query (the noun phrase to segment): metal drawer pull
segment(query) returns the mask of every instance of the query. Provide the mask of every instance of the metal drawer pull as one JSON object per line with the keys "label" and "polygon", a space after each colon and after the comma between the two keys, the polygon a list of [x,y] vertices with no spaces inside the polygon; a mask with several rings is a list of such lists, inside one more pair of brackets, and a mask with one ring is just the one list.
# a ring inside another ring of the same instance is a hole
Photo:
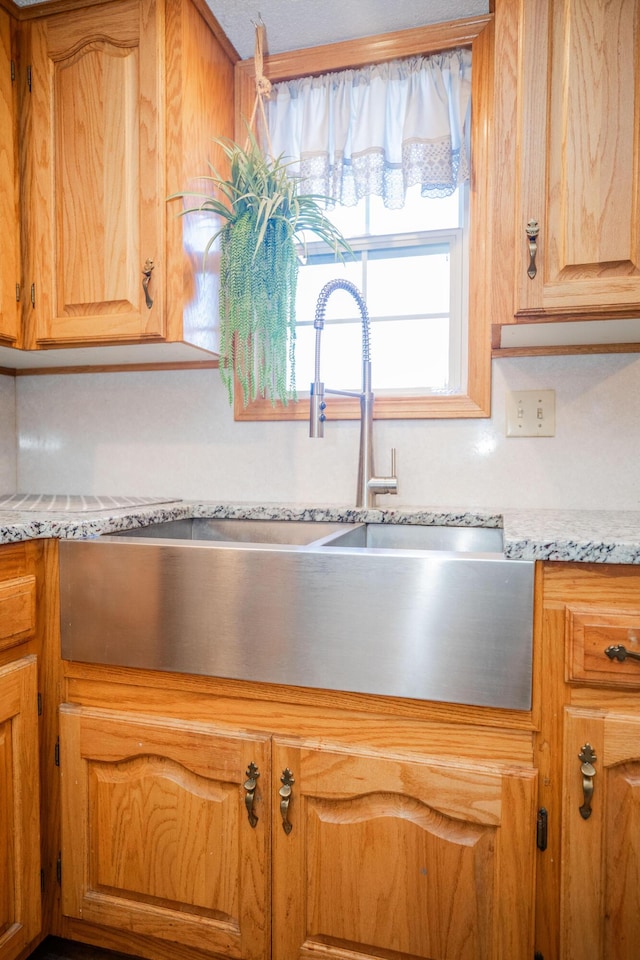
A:
{"label": "metal drawer pull", "polygon": [[591,805],[594,789],[594,779],[596,771],[593,765],[597,759],[595,752],[590,744],[586,743],[581,749],[578,758],[581,762],[580,771],[582,775],[582,779],[584,802],[579,808],[580,815],[584,820],[589,819],[592,812]]}
{"label": "metal drawer pull", "polygon": [[279,790],[280,802],[280,811],[282,819],[282,824],[285,834],[290,834],[293,826],[289,818],[289,806],[292,794],[292,786],[295,782],[292,772],[287,767],[280,778],[283,785]]}
{"label": "metal drawer pull", "polygon": [[527,225],[526,230],[528,241],[530,259],[527,273],[530,279],[535,279],[537,272],[536,262],[537,249],[537,239],[539,235],[539,222],[536,220],[530,220]]}
{"label": "metal drawer pull", "polygon": [[142,284],[145,297],[145,302],[148,309],[151,309],[153,305],[153,300],[149,293],[149,286],[153,269],[155,265],[152,259],[147,259],[143,266],[142,273],[143,277]]}
{"label": "metal drawer pull", "polygon": [[611,645],[604,650],[605,654],[612,660],[617,660],[620,662],[624,662],[627,658],[633,660],[640,661],[640,654],[629,651],[622,645]]}
{"label": "metal drawer pull", "polygon": [[251,761],[246,772],[247,779],[244,784],[245,796],[245,805],[247,810],[249,823],[253,829],[257,826],[258,818],[254,811],[255,792],[257,781],[260,775],[258,767]]}

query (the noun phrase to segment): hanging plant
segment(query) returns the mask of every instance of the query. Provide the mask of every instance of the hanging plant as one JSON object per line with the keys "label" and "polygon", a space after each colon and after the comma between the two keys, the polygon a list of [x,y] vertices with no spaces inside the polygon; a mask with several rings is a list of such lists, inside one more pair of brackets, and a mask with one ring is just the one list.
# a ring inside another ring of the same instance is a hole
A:
{"label": "hanging plant", "polygon": [[215,139],[229,161],[230,176],[224,178],[211,166],[212,175],[204,178],[212,184],[213,194],[177,194],[199,198],[200,204],[182,212],[206,211],[219,217],[223,223],[206,244],[205,258],[218,238],[220,242],[220,281],[219,304],[220,340],[220,372],[232,404],[236,379],[240,387],[244,406],[259,395],[286,403],[290,394],[295,398],[295,309],[300,245],[304,246],[307,231],[328,244],[340,260],[350,248],[340,231],[332,224],[323,211],[327,198],[311,194],[298,193],[299,178],[290,175],[287,162],[265,156],[250,130],[245,149],[229,139]]}

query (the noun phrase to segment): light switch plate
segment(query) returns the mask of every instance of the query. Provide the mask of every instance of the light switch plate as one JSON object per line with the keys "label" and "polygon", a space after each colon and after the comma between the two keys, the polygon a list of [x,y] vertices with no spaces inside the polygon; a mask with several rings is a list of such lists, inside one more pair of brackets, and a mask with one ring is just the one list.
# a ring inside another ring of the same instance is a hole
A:
{"label": "light switch plate", "polygon": [[506,437],[555,437],[555,390],[540,390],[538,391],[516,391],[508,393],[506,399]]}

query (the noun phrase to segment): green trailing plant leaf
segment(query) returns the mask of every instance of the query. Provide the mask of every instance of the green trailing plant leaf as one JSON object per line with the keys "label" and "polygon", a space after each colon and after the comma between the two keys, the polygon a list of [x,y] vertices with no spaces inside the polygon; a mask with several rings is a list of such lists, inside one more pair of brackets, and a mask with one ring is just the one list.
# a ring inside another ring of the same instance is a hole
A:
{"label": "green trailing plant leaf", "polygon": [[223,177],[209,164],[210,174],[203,179],[211,184],[212,194],[179,192],[168,199],[189,197],[198,203],[180,214],[205,211],[218,217],[221,225],[206,244],[205,258],[218,240],[220,248],[220,283],[219,306],[220,340],[220,372],[231,404],[237,380],[244,406],[260,394],[286,404],[291,395],[295,400],[295,305],[299,264],[298,245],[304,242],[303,234],[310,232],[332,248],[337,259],[352,251],[342,234],[325,215],[324,208],[328,198],[313,194],[298,194],[299,179],[288,174],[289,163],[265,156],[253,134],[249,132],[246,149],[227,139],[215,139],[229,161],[229,178]]}

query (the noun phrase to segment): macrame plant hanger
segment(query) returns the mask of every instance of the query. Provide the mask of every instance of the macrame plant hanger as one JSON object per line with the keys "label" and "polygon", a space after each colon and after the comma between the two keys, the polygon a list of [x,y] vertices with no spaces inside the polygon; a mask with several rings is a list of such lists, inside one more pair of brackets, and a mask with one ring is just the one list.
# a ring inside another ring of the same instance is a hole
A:
{"label": "macrame plant hanger", "polygon": [[[272,88],[270,81],[263,73],[265,39],[266,28],[259,13],[259,21],[254,23],[255,31],[254,63],[256,96],[248,130],[253,129],[257,137],[258,133],[257,126],[257,114],[259,109],[269,154],[273,158],[273,151],[264,103],[265,98],[269,98]],[[247,138],[246,148],[250,142]]]}

